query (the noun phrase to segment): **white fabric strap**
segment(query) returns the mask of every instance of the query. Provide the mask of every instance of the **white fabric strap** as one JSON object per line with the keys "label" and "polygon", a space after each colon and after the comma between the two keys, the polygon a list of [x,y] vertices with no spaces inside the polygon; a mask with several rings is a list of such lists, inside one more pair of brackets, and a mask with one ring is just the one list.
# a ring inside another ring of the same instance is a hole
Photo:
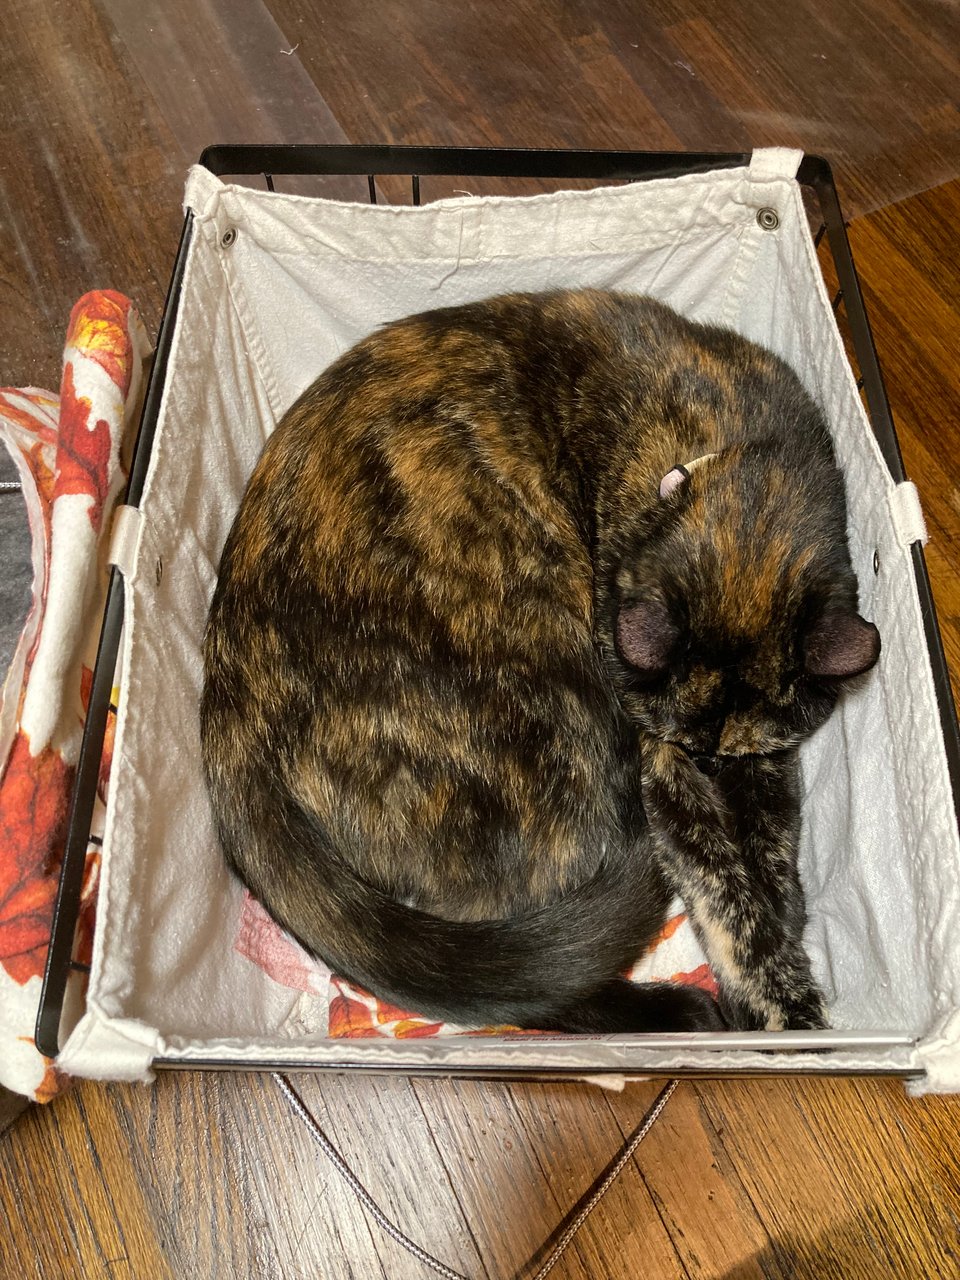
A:
{"label": "white fabric strap", "polygon": [[928,534],[917,488],[913,482],[905,481],[895,486],[890,495],[890,506],[897,538],[901,546],[908,548],[917,540],[924,546],[928,541]]}
{"label": "white fabric strap", "polygon": [[125,577],[130,577],[133,571],[142,535],[143,521],[139,509],[128,505],[121,504],[116,509],[112,526],[108,558],[108,563],[119,568]]}
{"label": "white fabric strap", "polygon": [[925,1069],[925,1077],[908,1085],[910,1092],[916,1095],[924,1093],[955,1093],[960,1091],[960,1010],[955,1010],[943,1019],[936,1032],[918,1044],[917,1051],[920,1065]]}
{"label": "white fabric strap", "polygon": [[110,1018],[94,1005],[85,1014],[70,1036],[57,1059],[57,1066],[69,1074],[94,1079],[151,1082],[153,1078],[151,1063],[163,1050],[163,1043],[158,1032],[140,1021],[120,1017]]}
{"label": "white fabric strap", "polygon": [[204,166],[198,164],[191,167],[186,183],[184,201],[184,212],[191,212],[201,217],[209,213],[214,202],[219,199],[225,184]]}
{"label": "white fabric strap", "polygon": [[794,179],[804,155],[803,150],[778,147],[756,149],[753,153],[748,170],[748,176],[751,181],[764,182],[776,179]]}

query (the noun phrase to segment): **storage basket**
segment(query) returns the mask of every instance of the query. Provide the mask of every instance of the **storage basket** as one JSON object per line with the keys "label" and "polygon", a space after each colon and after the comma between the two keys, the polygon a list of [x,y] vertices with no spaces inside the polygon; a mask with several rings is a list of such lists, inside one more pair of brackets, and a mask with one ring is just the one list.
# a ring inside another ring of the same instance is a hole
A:
{"label": "storage basket", "polygon": [[[959,756],[956,720],[920,544],[923,527],[914,487],[906,482],[828,164],[781,148],[749,156],[327,147],[221,147],[208,150],[187,181],[185,226],[162,325],[127,497],[116,526],[111,581],[38,1024],[38,1046],[81,1077],[144,1079],[157,1067],[315,1068],[531,1077],[748,1072],[892,1072],[915,1077],[915,1089],[960,1089],[960,852],[954,796]],[[830,1032],[330,1040],[323,999],[277,984],[233,947],[243,891],[223,866],[199,764],[200,640],[223,542],[263,442],[289,404],[340,352],[381,323],[411,313],[510,290],[589,285],[652,293],[694,319],[727,324],[789,360],[826,412],[848,482],[851,546],[864,615],[878,623],[884,646],[880,665],[801,751],[805,793],[801,867],[810,915],[807,944],[837,1029]],[[119,653],[121,693],[105,823],[95,948],[84,1002],[65,996],[102,736]],[[374,202],[378,174],[413,174],[413,204],[399,206],[330,201],[275,192],[273,174],[366,174]],[[421,174],[581,179],[619,184],[522,198],[462,196],[419,205]],[[804,192],[828,234],[861,378],[851,371],[818,263]],[[266,190],[220,179],[264,174]]]}

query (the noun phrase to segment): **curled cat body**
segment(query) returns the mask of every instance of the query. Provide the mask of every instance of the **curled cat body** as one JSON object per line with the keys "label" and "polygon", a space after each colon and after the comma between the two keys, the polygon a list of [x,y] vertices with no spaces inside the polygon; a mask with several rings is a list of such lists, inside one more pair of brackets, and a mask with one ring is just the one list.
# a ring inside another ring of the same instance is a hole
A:
{"label": "curled cat body", "polygon": [[[823,416],[794,373],[773,354],[726,330],[692,323],[653,299],[594,289],[505,296],[410,317],[379,329],[333,363],[288,411],[264,448],[226,543],[205,637],[201,729],[204,770],[227,861],[282,926],[335,970],[395,1004],[466,1026],[508,1025],[579,1032],[821,1028],[826,1013],[801,942],[806,913],[796,865],[800,818],[798,744],[828,717],[844,684],[877,661],[880,637],[860,615],[848,547],[844,486]],[[622,976],[657,933],[675,891],[681,894],[719,982],[720,1007],[697,988],[627,982]]]}

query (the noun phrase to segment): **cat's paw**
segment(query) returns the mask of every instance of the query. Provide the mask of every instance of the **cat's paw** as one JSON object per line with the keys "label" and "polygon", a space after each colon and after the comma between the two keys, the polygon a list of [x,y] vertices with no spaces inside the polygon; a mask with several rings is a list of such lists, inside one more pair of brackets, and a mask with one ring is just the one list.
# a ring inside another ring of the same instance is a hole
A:
{"label": "cat's paw", "polygon": [[805,1030],[824,1030],[829,1026],[822,996],[818,989],[811,985],[803,991],[786,998],[777,1014],[780,1025],[769,1029],[796,1031]]}
{"label": "cat's paw", "polygon": [[804,986],[755,1003],[734,995],[721,989],[719,1000],[721,1010],[731,1029],[742,1031],[768,1031],[772,1032],[828,1029],[828,1025],[822,995],[813,984],[804,984]]}
{"label": "cat's paw", "polygon": [[766,1029],[766,1012],[753,1006],[745,1000],[735,997],[721,986],[719,994],[719,1007],[729,1029],[736,1031],[758,1031]]}

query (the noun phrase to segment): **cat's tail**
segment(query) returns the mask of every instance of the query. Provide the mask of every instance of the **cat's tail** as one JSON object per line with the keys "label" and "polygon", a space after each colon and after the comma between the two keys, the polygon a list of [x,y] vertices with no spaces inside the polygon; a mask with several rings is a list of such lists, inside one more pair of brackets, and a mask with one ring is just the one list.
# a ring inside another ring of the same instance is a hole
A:
{"label": "cat's tail", "polygon": [[273,821],[256,824],[263,837],[246,832],[246,840],[283,840],[285,848],[280,858],[264,847],[252,850],[223,830],[220,835],[235,870],[275,918],[310,952],[322,958],[334,971],[398,1006],[464,1026],[503,1025],[578,1033],[716,1030],[724,1025],[715,1001],[700,989],[669,984],[635,984],[621,977],[662,923],[669,897],[657,870],[642,856],[609,858],[591,879],[555,902],[521,917],[478,922],[445,920],[397,902],[356,876],[342,861],[322,830],[291,796],[272,793]]}

